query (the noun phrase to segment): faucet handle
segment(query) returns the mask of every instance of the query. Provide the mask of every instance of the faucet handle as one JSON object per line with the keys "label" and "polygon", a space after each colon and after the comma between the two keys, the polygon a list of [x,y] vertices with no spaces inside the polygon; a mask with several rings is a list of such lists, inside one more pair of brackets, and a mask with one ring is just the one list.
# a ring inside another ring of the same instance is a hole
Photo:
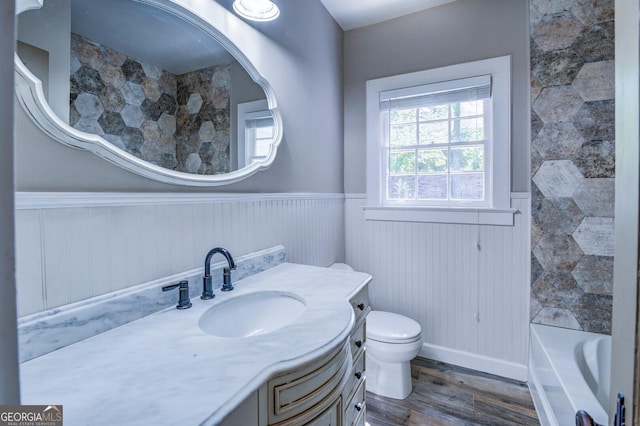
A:
{"label": "faucet handle", "polygon": [[176,308],[181,310],[186,309],[192,307],[192,303],[190,302],[189,291],[189,284],[187,280],[183,280],[178,283],[165,286],[161,287],[163,292],[175,289],[175,288],[179,287],[179,300]]}
{"label": "faucet handle", "polygon": [[164,292],[172,290],[178,287],[179,287],[180,284],[178,283],[174,284],[168,285],[162,287],[162,291]]}
{"label": "faucet handle", "polygon": [[234,289],[231,279],[231,270],[235,268],[235,264],[233,268],[225,267],[223,269],[223,285],[221,289],[221,291],[230,291]]}

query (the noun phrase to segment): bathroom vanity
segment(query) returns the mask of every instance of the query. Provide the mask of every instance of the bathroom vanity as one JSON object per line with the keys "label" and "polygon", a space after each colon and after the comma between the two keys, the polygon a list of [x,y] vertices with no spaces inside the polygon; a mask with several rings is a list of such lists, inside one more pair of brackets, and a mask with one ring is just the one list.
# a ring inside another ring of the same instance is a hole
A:
{"label": "bathroom vanity", "polygon": [[366,409],[365,394],[365,337],[366,315],[371,309],[368,302],[368,289],[366,285],[349,299],[355,318],[355,323],[346,342],[328,355],[287,371],[277,374],[252,394],[230,415],[221,424],[225,426],[249,425],[321,425],[325,426],[354,425],[364,426]]}
{"label": "bathroom vanity", "polygon": [[[129,424],[240,425],[364,425],[365,401],[365,337],[366,315],[370,311],[367,288],[371,278],[368,274],[302,265],[284,263],[270,269],[237,281],[233,292],[217,292],[213,300],[192,299],[193,307],[185,310],[169,308],[25,362],[21,366],[22,404],[63,404],[65,424]],[[260,321],[270,308],[275,321],[282,315],[283,322],[265,330],[256,329],[247,336],[234,336],[245,322]],[[302,311],[289,315],[294,309],[281,309],[279,303],[292,298],[303,305]],[[237,315],[246,300],[249,310],[243,315]],[[212,322],[229,324],[222,328],[210,326]]]}

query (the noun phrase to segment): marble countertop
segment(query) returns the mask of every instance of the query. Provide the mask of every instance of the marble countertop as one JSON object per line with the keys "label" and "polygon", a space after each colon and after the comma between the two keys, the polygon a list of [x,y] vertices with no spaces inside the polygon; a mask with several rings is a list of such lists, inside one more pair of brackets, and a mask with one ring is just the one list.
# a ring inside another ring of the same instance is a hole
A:
{"label": "marble countertop", "polygon": [[[192,309],[180,311],[172,308],[156,313],[23,363],[20,368],[22,404],[63,405],[65,425],[147,425],[208,425],[218,423],[248,396],[275,374],[298,366],[328,353],[345,341],[353,325],[354,317],[348,299],[371,280],[369,274],[286,263],[236,282],[235,290],[228,293],[217,292],[214,299],[206,301],[194,297]],[[209,307],[238,296],[264,290],[293,292],[305,301],[306,310],[294,323],[269,333],[238,339],[215,337],[204,333],[198,326],[198,319]]]}

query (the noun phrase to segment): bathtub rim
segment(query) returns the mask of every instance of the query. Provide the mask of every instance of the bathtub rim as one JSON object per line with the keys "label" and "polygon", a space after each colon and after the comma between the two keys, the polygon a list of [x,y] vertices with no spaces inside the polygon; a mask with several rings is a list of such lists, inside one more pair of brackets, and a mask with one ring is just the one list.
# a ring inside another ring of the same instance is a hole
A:
{"label": "bathtub rim", "polygon": [[[575,348],[581,342],[590,338],[611,337],[606,335],[539,324],[530,324],[530,338],[529,377],[534,386],[534,390],[529,386],[535,404],[536,399],[540,401],[546,417],[549,419],[549,424],[553,426],[559,425],[551,404],[546,395],[544,388],[536,371],[532,354],[534,344],[539,346],[547,359],[555,376],[559,382],[565,395],[569,401],[574,414],[579,409],[585,409],[599,424],[608,424],[609,417],[607,411],[608,407],[603,407],[580,372],[575,359]],[[562,335],[561,344],[564,349],[568,351],[564,358],[553,357],[557,349],[544,344],[545,339],[553,339],[548,335],[554,333]],[[537,404],[535,409],[539,412]],[[569,382],[573,380],[573,384]]]}

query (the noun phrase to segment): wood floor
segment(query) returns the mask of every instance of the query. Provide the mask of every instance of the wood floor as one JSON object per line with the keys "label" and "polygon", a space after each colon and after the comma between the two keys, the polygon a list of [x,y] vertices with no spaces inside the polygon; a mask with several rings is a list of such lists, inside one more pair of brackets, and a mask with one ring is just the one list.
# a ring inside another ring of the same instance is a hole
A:
{"label": "wood floor", "polygon": [[426,426],[475,425],[490,426],[515,425],[538,426],[539,422],[526,384],[519,382],[467,369],[420,358],[416,358],[412,363],[413,393],[405,400],[390,399],[367,393],[367,425],[372,426]]}

